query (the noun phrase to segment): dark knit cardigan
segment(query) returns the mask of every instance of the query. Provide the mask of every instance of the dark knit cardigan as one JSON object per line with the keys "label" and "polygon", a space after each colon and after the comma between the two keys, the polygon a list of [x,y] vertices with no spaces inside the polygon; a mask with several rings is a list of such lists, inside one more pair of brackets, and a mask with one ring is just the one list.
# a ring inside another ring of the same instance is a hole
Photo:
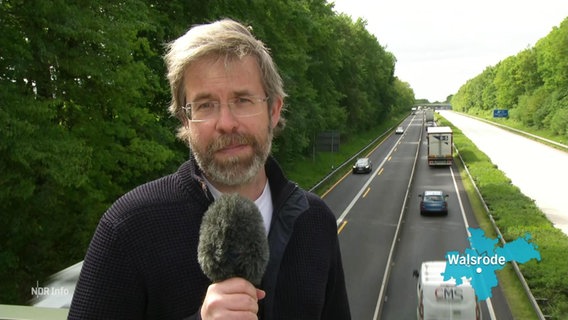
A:
{"label": "dark knit cardigan", "polygon": [[[202,272],[197,260],[197,250],[200,226],[203,214],[214,199],[206,187],[194,162],[190,160],[183,164],[175,173],[138,187],[117,200],[102,217],[88,249],[69,313],[69,319],[200,319],[199,311],[210,282]],[[334,215],[320,198],[301,189],[286,179],[276,162],[270,157],[265,166],[273,199],[274,211],[269,234],[270,260],[260,288],[267,292],[266,298],[260,301],[259,319],[350,319],[350,315]]]}

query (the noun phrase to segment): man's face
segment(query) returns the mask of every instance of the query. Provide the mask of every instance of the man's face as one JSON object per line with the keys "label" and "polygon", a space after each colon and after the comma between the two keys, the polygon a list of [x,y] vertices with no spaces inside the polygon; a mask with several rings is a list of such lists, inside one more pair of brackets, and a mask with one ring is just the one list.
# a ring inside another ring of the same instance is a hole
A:
{"label": "man's face", "polygon": [[[243,96],[265,98],[266,94],[262,86],[259,68],[255,59],[249,56],[239,60],[232,60],[226,64],[224,59],[205,59],[192,64],[184,73],[186,97],[187,102],[209,100],[222,103],[215,118],[204,122],[188,122],[188,141],[198,164],[210,181],[229,186],[236,186],[250,182],[258,175],[270,153],[273,127],[278,122],[282,105],[282,100],[271,102],[257,102],[260,113],[247,117],[235,117],[226,103],[231,99]],[[273,103],[273,108],[270,115],[267,103]]]}

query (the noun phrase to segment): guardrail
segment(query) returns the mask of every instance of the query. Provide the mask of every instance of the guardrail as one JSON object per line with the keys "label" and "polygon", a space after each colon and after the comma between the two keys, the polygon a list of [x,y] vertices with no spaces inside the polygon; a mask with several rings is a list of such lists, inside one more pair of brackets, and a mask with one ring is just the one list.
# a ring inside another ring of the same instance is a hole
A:
{"label": "guardrail", "polygon": [[351,165],[353,161],[370,148],[374,146],[377,142],[390,132],[391,132],[394,127],[390,127],[382,134],[376,138],[354,155],[342,163],[336,168],[329,173],[317,183],[308,190],[309,192],[313,192],[319,188],[319,187],[328,182],[328,180],[335,176],[339,172],[344,169],[346,165]]}
{"label": "guardrail", "polygon": [[[39,305],[33,306],[20,306],[0,305],[0,313],[3,318],[12,319],[63,319],[67,317],[68,308],[46,308]],[[310,192],[314,192],[318,188],[329,181],[336,174],[344,169],[346,165],[351,165],[353,161],[370,148],[371,148],[395,127],[390,127],[382,134],[376,138],[354,155],[342,163],[309,189]],[[500,241],[503,245],[506,243],[493,217],[467,167],[457,147],[453,146],[469,178],[473,185],[478,196],[481,200],[485,210],[494,230],[499,236]],[[546,320],[545,316],[542,312],[536,298],[533,295],[525,279],[516,262],[512,260],[512,264],[516,274],[523,287],[526,294],[535,312],[540,320]],[[489,121],[488,120],[467,115],[472,118],[505,128],[505,129],[515,131],[527,136],[553,144],[568,150],[568,146],[540,137],[531,134],[526,132]],[[78,264],[65,269],[76,268]]]}
{"label": "guardrail", "polygon": [[69,310],[65,309],[29,306],[17,305],[0,305],[0,319],[10,319],[15,320],[19,319],[24,320],[60,320],[67,319]]}
{"label": "guardrail", "polygon": [[[473,185],[477,195],[481,201],[484,207],[484,209],[489,219],[494,230],[498,234],[500,242],[503,245],[507,244],[503,236],[495,222],[490,210],[486,204],[476,184],[467,167],[465,162],[461,156],[457,147],[454,144],[454,148],[470,180]],[[541,320],[545,320],[546,318],[542,312],[525,279],[518,265],[515,261],[511,261],[516,274],[523,287],[524,290],[537,316]]]}
{"label": "guardrail", "polygon": [[[37,297],[31,301],[32,306],[16,305],[0,305],[0,319],[40,319],[45,320],[66,319],[69,309],[70,299],[68,295],[64,295],[55,299],[48,297]],[[69,289],[69,296],[73,294],[76,281],[82,265],[82,261],[53,275],[49,284],[50,287],[64,287]],[[351,165],[351,162],[377,143],[381,139],[393,129],[392,126],[350,158],[341,164],[327,175],[308,191],[313,191],[325,183],[347,165]]]}
{"label": "guardrail", "polygon": [[480,121],[496,126],[500,127],[506,130],[512,131],[539,141],[540,141],[559,147],[568,151],[568,145],[565,145],[552,140],[541,137],[521,130],[514,128],[495,122],[482,118],[470,115],[465,113],[453,111],[460,114],[474,119]]}

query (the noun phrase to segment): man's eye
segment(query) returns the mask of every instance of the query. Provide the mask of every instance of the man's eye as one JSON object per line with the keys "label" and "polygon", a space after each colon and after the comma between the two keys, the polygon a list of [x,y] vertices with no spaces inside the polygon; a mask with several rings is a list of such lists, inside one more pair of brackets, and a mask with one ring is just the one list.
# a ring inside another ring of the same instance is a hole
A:
{"label": "man's eye", "polygon": [[215,105],[216,104],[212,101],[204,101],[206,102],[201,102],[196,104],[196,110],[194,111],[206,111],[214,109]]}
{"label": "man's eye", "polygon": [[253,104],[253,100],[251,98],[247,97],[240,97],[235,99],[235,103],[242,106],[244,105],[248,105]]}

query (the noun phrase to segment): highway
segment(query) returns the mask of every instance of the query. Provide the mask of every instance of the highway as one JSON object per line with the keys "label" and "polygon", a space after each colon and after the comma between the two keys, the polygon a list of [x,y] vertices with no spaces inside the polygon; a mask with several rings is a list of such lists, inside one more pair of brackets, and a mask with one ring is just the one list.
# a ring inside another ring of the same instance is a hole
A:
{"label": "highway", "polygon": [[[416,279],[413,274],[424,260],[444,260],[448,251],[463,251],[469,247],[467,227],[478,227],[456,167],[428,167],[426,157],[425,134],[421,112],[408,117],[402,124],[406,131],[401,135],[392,134],[367,155],[373,161],[373,171],[369,174],[347,174],[322,197],[334,212],[336,216],[351,310],[352,319],[363,320],[388,319],[416,319],[417,296]],[[448,203],[449,211],[448,216],[420,216],[418,193],[425,189],[440,189],[449,195]],[[483,319],[513,319],[500,288],[492,290],[493,297],[481,303]],[[69,268],[55,277],[55,285],[64,281],[71,294],[58,301],[52,298],[37,302],[36,306],[68,307],[81,265],[80,263]]]}
{"label": "highway", "polygon": [[557,144],[558,148],[554,148],[526,137],[528,133],[523,133],[525,136],[500,128],[496,126],[453,111],[443,110],[440,114],[458,128],[484,153],[497,165],[525,195],[535,200],[536,204],[546,215],[554,225],[568,235],[568,203],[565,199],[565,185],[568,180],[568,170],[558,170],[568,165],[568,146]]}
{"label": "highway", "polygon": [[[444,260],[448,251],[462,251],[469,247],[467,227],[478,227],[462,185],[456,166],[446,167],[431,167],[427,166],[424,132],[421,112],[405,120],[402,125],[406,128],[404,135],[392,134],[367,156],[375,163],[372,174],[348,174],[323,197],[338,219],[339,235],[352,316],[353,319],[416,319],[417,293],[413,271],[418,269],[423,261]],[[449,195],[448,204],[449,216],[420,216],[418,193],[425,189],[440,189]],[[481,302],[483,319],[513,319],[500,288],[495,288],[491,299]]]}

